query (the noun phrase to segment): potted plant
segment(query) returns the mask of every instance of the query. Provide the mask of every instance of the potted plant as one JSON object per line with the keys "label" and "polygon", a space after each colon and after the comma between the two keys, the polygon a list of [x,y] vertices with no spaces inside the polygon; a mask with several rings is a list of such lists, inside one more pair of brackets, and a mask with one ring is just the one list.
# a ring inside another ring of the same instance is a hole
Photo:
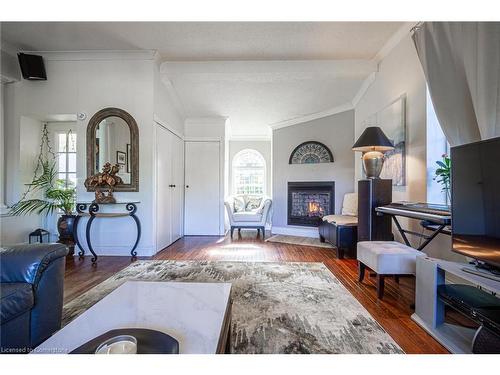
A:
{"label": "potted plant", "polygon": [[57,170],[53,161],[43,160],[40,164],[42,171],[40,175],[34,178],[32,182],[28,185],[28,191],[32,193],[37,193],[42,198],[28,198],[26,193],[21,200],[11,207],[10,214],[15,215],[25,215],[35,213],[41,215],[49,215],[60,210],[64,213],[58,218],[57,227],[59,234],[59,242],[69,246],[71,255],[73,254],[74,250],[73,228],[75,219],[74,210],[76,198],[76,188],[72,183],[68,185],[66,180],[57,179]]}
{"label": "potted plant", "polygon": [[451,158],[446,154],[442,154],[442,160],[435,161],[438,167],[435,172],[434,180],[438,182],[438,183],[442,185],[442,192],[446,192],[447,202],[451,202],[451,188],[450,184],[451,180]]}

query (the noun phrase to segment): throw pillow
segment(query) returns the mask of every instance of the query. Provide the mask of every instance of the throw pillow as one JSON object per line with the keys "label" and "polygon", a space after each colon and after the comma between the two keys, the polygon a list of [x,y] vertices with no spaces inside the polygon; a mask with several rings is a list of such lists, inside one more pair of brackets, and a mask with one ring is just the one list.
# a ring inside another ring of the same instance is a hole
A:
{"label": "throw pillow", "polygon": [[234,202],[234,212],[241,212],[245,211],[245,203],[243,198],[241,197],[234,197],[233,204]]}
{"label": "throw pillow", "polygon": [[262,200],[262,198],[260,197],[248,197],[247,200],[246,204],[245,211],[252,211],[257,209],[260,207]]}
{"label": "throw pillow", "polygon": [[358,197],[357,193],[346,193],[344,197],[342,210],[341,214],[343,215],[356,216],[358,215],[358,203],[357,201]]}

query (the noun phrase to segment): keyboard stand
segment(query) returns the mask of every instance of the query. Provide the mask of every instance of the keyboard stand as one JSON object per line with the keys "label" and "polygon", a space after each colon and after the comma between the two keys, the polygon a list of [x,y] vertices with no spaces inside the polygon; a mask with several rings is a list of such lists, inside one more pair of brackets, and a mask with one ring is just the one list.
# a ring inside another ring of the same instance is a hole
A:
{"label": "keyboard stand", "polygon": [[422,250],[439,234],[443,232],[443,229],[447,226],[444,224],[442,224],[437,227],[437,229],[433,230],[431,234],[427,235],[402,228],[398,220],[397,219],[396,215],[391,215],[392,218],[396,226],[404,241],[407,246],[412,247],[406,235],[406,234],[410,234],[425,240],[418,246],[417,250]]}
{"label": "keyboard stand", "polygon": [[[450,222],[444,221],[445,222],[434,221],[426,215],[420,215],[420,213],[415,211],[399,210],[388,210],[385,206],[375,208],[377,215],[387,215],[391,216],[403,240],[407,246],[412,247],[412,246],[407,236],[407,233],[425,240],[418,246],[417,250],[423,250],[438,234],[443,233],[444,230],[449,223]],[[436,229],[426,229],[432,231],[431,235],[427,235],[413,231],[405,229],[403,229],[397,218],[397,216],[421,220],[426,220],[430,222],[434,222],[437,226]]]}

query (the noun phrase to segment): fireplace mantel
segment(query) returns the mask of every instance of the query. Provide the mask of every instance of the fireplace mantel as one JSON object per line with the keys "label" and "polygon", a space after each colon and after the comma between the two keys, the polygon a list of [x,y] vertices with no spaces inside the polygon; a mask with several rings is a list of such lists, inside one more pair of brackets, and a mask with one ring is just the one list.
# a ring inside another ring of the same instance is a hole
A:
{"label": "fireplace mantel", "polygon": [[318,227],[323,216],[335,213],[335,183],[332,181],[312,181],[308,182],[288,182],[288,198],[287,225],[293,225],[314,227]]}

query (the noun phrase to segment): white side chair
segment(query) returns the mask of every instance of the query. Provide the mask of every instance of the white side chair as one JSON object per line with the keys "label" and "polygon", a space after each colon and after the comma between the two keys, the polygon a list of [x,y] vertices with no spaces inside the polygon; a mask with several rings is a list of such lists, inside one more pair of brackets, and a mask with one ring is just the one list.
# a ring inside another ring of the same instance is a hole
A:
{"label": "white side chair", "polygon": [[416,258],[420,256],[426,256],[422,252],[395,241],[362,241],[357,243],[357,255],[359,276],[358,281],[363,282],[366,266],[376,273],[377,297],[382,300],[384,292],[384,278],[387,276],[394,276],[397,283],[400,275],[415,275],[416,263]]}
{"label": "white side chair", "polygon": [[257,208],[250,210],[235,211],[235,204],[234,200],[243,198],[244,204],[246,207],[247,198],[242,196],[231,196],[225,202],[224,201],[230,224],[230,230],[231,238],[233,237],[234,229],[238,229],[239,231],[243,228],[257,229],[258,233],[262,230],[262,238],[265,239],[265,227],[268,222],[272,205],[272,200],[268,197],[262,197],[261,204]]}

